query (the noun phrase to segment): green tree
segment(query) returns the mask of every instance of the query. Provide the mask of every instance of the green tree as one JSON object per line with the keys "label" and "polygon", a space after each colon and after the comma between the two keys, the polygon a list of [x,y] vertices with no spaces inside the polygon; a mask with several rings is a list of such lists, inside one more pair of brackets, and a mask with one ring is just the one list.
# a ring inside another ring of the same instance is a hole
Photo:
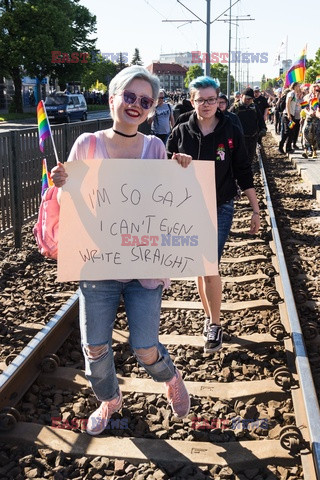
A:
{"label": "green tree", "polygon": [[316,53],[315,58],[313,61],[311,60],[307,62],[307,67],[305,79],[307,83],[314,83],[316,79],[317,75],[320,75],[320,48],[319,48]]}
{"label": "green tree", "polygon": [[[220,91],[226,94],[227,90],[228,66],[220,63],[210,64],[210,76],[219,81],[220,85]],[[231,74],[230,77],[230,85],[234,85],[234,78]]]}
{"label": "green tree", "polygon": [[49,3],[45,0],[0,0],[0,62],[3,72],[12,77],[15,89],[14,103],[16,112],[22,112],[21,79],[24,74],[41,80],[49,75],[61,77],[65,75],[74,77],[79,75],[86,65],[79,58],[77,62],[67,61],[63,63],[52,63],[52,51],[72,53],[81,51],[86,52],[94,47],[95,39],[89,39],[88,35],[95,31],[96,17],[90,14],[88,9],[78,4],[78,0],[53,0]]}
{"label": "green tree", "polygon": [[125,63],[124,56],[122,52],[120,52],[119,56],[119,60],[117,64],[117,72],[119,72],[123,69],[129,65]]}
{"label": "green tree", "polygon": [[267,83],[267,81],[265,75],[264,73],[261,79],[261,90],[265,90]]}
{"label": "green tree", "polygon": [[97,82],[102,83],[108,86],[111,80],[117,72],[117,65],[109,60],[104,59],[101,55],[97,55],[94,59],[89,60],[88,67],[81,77],[81,82],[84,87],[88,90]]}
{"label": "green tree", "polygon": [[190,66],[186,74],[184,81],[185,86],[187,89],[190,83],[190,82],[199,76],[203,75],[204,73],[203,69],[198,65],[193,65],[191,66]]}
{"label": "green tree", "polygon": [[140,53],[138,48],[135,48],[135,53],[134,51],[133,57],[131,61],[131,65],[138,65],[142,66],[143,64],[142,59],[141,61]]}

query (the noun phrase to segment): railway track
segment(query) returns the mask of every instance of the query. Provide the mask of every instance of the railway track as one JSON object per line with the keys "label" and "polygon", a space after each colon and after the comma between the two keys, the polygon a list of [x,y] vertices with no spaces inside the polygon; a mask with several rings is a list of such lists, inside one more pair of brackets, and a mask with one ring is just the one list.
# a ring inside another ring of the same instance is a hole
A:
{"label": "railway track", "polygon": [[[82,433],[87,416],[94,408],[95,402],[84,377],[77,330],[77,295],[71,298],[9,365],[0,378],[1,433],[0,442],[17,442],[23,439],[43,450],[62,452],[66,456],[82,458],[88,456],[112,459],[114,478],[138,478],[139,471],[133,465],[145,465],[141,478],[232,478],[251,479],[294,478],[317,479],[319,464],[319,411],[303,340],[303,333],[307,343],[318,341],[309,322],[302,331],[299,323],[268,190],[264,193],[265,178],[256,175],[263,219],[261,234],[253,239],[246,234],[250,213],[246,201],[241,201],[222,263],[222,275],[224,283],[223,323],[225,335],[223,350],[212,355],[203,355],[201,307],[193,279],[173,279],[171,290],[163,295],[161,338],[182,371],[192,397],[191,412],[188,418],[178,422],[167,409],[163,386],[148,379],[134,361],[127,343],[128,335],[124,312],[120,309],[114,334],[116,366],[125,400],[121,415],[116,414],[107,434],[94,439]],[[19,328],[33,331],[40,328],[38,324],[24,323]],[[80,478],[84,478],[84,459],[83,472],[79,466]],[[126,473],[123,461],[129,462]],[[49,472],[50,461],[46,458]]]}

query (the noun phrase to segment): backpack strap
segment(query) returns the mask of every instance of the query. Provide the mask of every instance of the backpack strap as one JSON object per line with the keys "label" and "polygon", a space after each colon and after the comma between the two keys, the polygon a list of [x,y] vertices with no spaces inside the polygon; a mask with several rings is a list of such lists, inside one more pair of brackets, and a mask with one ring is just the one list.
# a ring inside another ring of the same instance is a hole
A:
{"label": "backpack strap", "polygon": [[92,134],[90,137],[89,146],[88,150],[87,157],[91,159],[95,157],[94,156],[96,145],[96,138],[95,134]]}

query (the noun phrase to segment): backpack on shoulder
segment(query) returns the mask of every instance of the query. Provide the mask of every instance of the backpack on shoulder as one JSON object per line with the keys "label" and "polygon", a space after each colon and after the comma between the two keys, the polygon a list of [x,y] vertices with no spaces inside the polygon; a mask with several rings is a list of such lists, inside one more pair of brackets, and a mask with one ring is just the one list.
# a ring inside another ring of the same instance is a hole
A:
{"label": "backpack on shoulder", "polygon": [[[47,189],[42,197],[39,209],[37,222],[34,226],[33,231],[38,247],[39,252],[44,256],[56,260],[58,255],[58,241],[59,223],[60,205],[57,198],[59,188],[54,186]],[[94,156],[96,141],[96,135],[91,135],[88,152],[88,158],[93,158]]]}
{"label": "backpack on shoulder", "polygon": [[286,106],[286,99],[287,95],[283,95],[280,100],[279,103],[278,107],[278,111],[281,113],[285,110]]}
{"label": "backpack on shoulder", "polygon": [[57,187],[49,187],[45,192],[42,198],[39,210],[37,223],[34,227],[33,231],[38,247],[40,253],[47,258],[57,259],[58,245],[59,216],[60,210],[60,206],[57,199],[58,189]]}

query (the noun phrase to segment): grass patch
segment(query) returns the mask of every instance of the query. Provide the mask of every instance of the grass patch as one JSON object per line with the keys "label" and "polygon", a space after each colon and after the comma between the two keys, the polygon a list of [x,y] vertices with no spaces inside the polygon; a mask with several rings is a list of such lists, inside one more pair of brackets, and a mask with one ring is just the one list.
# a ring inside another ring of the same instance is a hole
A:
{"label": "grass patch", "polygon": [[2,122],[20,119],[32,118],[36,118],[36,117],[35,113],[0,113],[0,122]]}
{"label": "grass patch", "polygon": [[105,111],[109,109],[109,105],[98,105],[92,104],[94,105],[88,104],[87,107],[88,111]]}

